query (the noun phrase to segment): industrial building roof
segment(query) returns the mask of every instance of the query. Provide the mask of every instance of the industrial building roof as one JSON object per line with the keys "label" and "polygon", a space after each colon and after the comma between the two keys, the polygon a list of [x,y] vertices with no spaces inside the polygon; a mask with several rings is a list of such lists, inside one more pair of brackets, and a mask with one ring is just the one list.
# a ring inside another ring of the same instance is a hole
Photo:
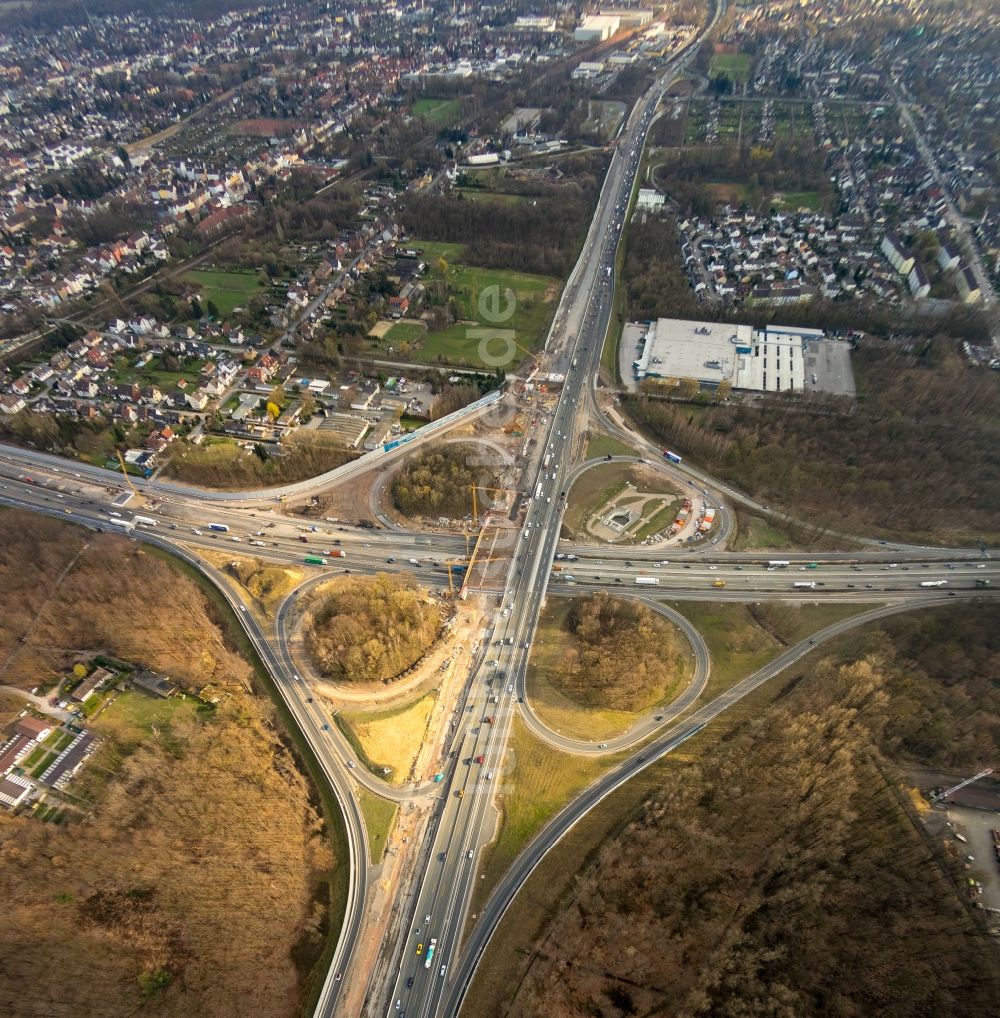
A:
{"label": "industrial building roof", "polygon": [[824,338],[821,330],[776,326],[758,330],[748,325],[736,325],[669,319],[659,319],[648,327],[641,355],[634,365],[636,377],[692,378],[711,386],[727,380],[735,388],[764,392],[802,390],[805,384],[803,357],[804,343]]}

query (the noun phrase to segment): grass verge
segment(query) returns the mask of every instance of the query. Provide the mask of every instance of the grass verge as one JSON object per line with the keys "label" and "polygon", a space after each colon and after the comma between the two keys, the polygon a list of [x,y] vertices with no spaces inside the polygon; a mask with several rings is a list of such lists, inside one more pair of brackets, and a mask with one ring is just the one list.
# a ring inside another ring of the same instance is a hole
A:
{"label": "grass verge", "polygon": [[414,764],[427,732],[428,722],[437,700],[437,691],[432,691],[415,701],[392,710],[377,712],[340,712],[337,717],[350,727],[370,760],[383,761],[377,772],[380,777],[386,777],[380,767],[387,766],[391,768],[390,780],[397,783],[411,778]]}
{"label": "grass verge", "polygon": [[368,836],[370,861],[374,865],[379,864],[384,856],[399,807],[396,804],[363,788],[358,788],[358,801],[364,818]]}
{"label": "grass verge", "polygon": [[473,899],[472,911],[478,913],[482,904],[518,854],[552,816],[609,767],[618,762],[619,757],[583,758],[560,752],[533,736],[516,716],[512,728],[512,735],[497,789],[497,803],[500,816],[497,837],[483,852],[481,866],[484,879],[480,880]]}
{"label": "grass verge", "polygon": [[872,608],[873,604],[838,604],[804,605],[797,609],[797,618],[790,618],[781,639],[764,627],[747,604],[670,601],[671,606],[691,621],[704,639],[709,651],[711,664],[710,675],[701,703],[707,701],[732,687],[736,682],[758,670],[781,653],[785,645],[797,642],[835,622],[860,614]]}
{"label": "grass verge", "polygon": [[604,458],[608,455],[617,456],[636,455],[636,450],[617,439],[610,436],[598,433],[590,433],[588,437],[585,459],[591,459]]}

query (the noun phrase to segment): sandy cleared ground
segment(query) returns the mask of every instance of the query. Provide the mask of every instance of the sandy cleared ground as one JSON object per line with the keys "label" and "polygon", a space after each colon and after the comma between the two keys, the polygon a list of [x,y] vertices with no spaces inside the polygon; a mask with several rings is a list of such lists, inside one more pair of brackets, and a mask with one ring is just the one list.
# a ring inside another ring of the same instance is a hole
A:
{"label": "sandy cleared ground", "polygon": [[402,781],[414,778],[414,765],[421,747],[428,735],[428,729],[437,698],[433,693],[429,693],[412,705],[402,710],[376,715],[358,713],[341,715],[351,726],[365,753],[371,761],[392,768],[395,781]]}

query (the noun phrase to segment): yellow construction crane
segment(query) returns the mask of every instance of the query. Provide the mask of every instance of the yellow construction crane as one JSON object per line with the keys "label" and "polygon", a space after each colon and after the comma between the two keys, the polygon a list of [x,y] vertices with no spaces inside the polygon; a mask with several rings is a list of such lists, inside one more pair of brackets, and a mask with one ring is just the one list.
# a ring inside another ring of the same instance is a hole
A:
{"label": "yellow construction crane", "polygon": [[471,491],[472,511],[472,523],[477,526],[478,517],[477,504],[477,489],[484,491],[488,494],[493,493],[510,493],[516,497],[523,493],[518,489],[509,489],[497,486],[487,486],[471,483],[469,486]]}
{"label": "yellow construction crane", "polygon": [[459,565],[465,563],[467,564],[467,560],[455,559],[450,559],[445,562],[448,576],[449,590],[449,597],[454,597],[454,590],[452,566]]}
{"label": "yellow construction crane", "polygon": [[129,476],[124,458],[120,449],[115,448],[116,454],[120,464],[124,478],[133,495],[138,497],[139,493],[132,482]]}

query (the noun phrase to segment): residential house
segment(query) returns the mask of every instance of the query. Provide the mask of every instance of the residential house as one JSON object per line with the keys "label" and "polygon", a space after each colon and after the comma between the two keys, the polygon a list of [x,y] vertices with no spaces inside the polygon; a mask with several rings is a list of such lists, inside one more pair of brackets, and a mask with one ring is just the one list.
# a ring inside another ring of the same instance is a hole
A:
{"label": "residential house", "polygon": [[915,300],[920,300],[926,297],[930,291],[930,284],[925,271],[920,263],[915,263],[907,278],[910,291]]}
{"label": "residential house", "polygon": [[907,276],[914,266],[914,259],[912,255],[906,248],[896,234],[890,232],[885,235],[882,241],[880,249],[894,269],[902,276]]}
{"label": "residential house", "polygon": [[978,283],[976,281],[975,276],[970,267],[963,267],[957,276],[956,281],[959,294],[964,303],[968,304],[979,303],[982,299],[982,294]]}
{"label": "residential house", "polygon": [[98,667],[75,688],[70,695],[71,699],[83,703],[97,692],[99,687],[106,681],[112,679],[114,673],[104,667]]}

